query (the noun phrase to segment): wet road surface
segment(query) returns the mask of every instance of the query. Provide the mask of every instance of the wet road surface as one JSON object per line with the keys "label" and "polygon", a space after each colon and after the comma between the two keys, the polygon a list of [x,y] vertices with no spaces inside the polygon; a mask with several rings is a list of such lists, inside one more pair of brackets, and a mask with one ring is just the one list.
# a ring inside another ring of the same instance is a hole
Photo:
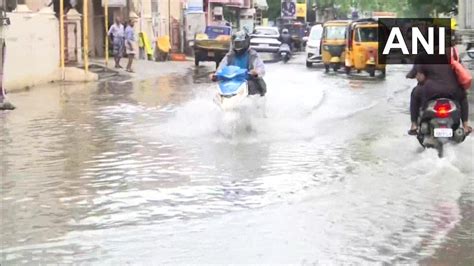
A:
{"label": "wet road surface", "polygon": [[403,79],[408,67],[392,66],[385,80],[327,74],[320,69],[305,69],[303,58],[298,57],[286,65],[280,63],[268,64],[266,117],[255,116],[250,121],[250,130],[234,132],[213,102],[214,88],[206,79],[212,67],[186,68],[179,73],[143,80],[112,80],[95,84],[50,85],[10,95],[10,100],[18,107],[16,111],[0,113],[1,233],[1,263],[7,265],[26,263],[94,263],[99,264],[194,263],[284,263],[301,264],[356,263],[469,263],[473,261],[472,253],[473,145],[472,136],[462,145],[448,147],[446,157],[440,160],[434,150],[421,151],[416,140],[405,133],[409,124],[408,103],[413,81]]}

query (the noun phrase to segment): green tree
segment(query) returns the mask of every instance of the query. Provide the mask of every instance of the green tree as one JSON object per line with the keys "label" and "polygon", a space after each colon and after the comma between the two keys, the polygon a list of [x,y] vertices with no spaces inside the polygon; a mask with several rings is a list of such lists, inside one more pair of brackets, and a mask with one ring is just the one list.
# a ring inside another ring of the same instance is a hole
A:
{"label": "green tree", "polygon": [[[397,12],[399,17],[430,17],[434,12],[439,13],[448,13],[457,11],[458,0],[307,0],[311,6],[315,3],[320,11],[321,9],[338,7],[339,13],[342,14],[346,14],[350,11],[351,7],[354,7],[361,11],[369,12],[374,11],[384,11]],[[281,0],[267,0],[269,7],[267,14],[270,19],[274,19],[280,16]]]}
{"label": "green tree", "polygon": [[456,13],[457,11],[458,0],[409,0],[410,11],[411,9],[410,15],[421,17],[430,17],[434,12],[439,13],[452,13],[450,12]]}
{"label": "green tree", "polygon": [[280,17],[281,9],[281,0],[267,0],[268,6],[267,16],[268,16],[270,20],[273,20],[279,17]]}

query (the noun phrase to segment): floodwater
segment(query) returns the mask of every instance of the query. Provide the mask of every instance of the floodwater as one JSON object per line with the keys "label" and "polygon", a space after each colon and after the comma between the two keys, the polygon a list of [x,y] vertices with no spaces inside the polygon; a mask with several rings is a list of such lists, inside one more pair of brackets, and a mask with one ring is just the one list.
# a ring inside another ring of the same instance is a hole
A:
{"label": "floodwater", "polygon": [[306,70],[301,56],[286,64],[268,64],[266,116],[252,115],[245,130],[235,130],[213,102],[214,86],[206,81],[212,67],[186,68],[179,73],[138,81],[110,81],[87,85],[51,85],[9,95],[18,110],[0,113],[1,233],[1,265],[52,263],[119,264],[285,263],[309,265],[387,263],[422,263],[469,264],[473,262],[473,140],[471,136],[461,145],[447,147],[445,158],[440,159],[434,150],[421,151],[416,140],[405,133],[409,125],[408,104],[413,81],[403,79],[407,68],[402,66],[390,67],[386,80],[373,80],[363,77],[347,78],[343,75],[325,75],[321,69]]}

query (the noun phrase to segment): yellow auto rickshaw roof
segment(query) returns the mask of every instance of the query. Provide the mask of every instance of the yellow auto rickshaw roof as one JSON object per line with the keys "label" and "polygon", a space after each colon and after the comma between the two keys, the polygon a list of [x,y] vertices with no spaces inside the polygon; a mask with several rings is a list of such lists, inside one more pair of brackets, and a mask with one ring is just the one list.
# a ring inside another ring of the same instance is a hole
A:
{"label": "yellow auto rickshaw roof", "polygon": [[351,23],[351,21],[349,20],[330,20],[332,21],[328,21],[323,24],[323,26],[340,25],[347,25]]}
{"label": "yellow auto rickshaw roof", "polygon": [[356,27],[371,28],[375,28],[379,26],[378,23],[356,23],[352,26],[355,28]]}

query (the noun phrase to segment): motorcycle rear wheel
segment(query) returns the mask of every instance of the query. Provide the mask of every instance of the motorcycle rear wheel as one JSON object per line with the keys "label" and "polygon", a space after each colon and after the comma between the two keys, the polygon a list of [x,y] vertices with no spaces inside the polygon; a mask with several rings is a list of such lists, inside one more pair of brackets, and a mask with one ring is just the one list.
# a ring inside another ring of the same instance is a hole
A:
{"label": "motorcycle rear wheel", "polygon": [[438,156],[439,158],[443,158],[444,154],[444,148],[443,144],[439,144],[439,145],[436,149],[438,152]]}

